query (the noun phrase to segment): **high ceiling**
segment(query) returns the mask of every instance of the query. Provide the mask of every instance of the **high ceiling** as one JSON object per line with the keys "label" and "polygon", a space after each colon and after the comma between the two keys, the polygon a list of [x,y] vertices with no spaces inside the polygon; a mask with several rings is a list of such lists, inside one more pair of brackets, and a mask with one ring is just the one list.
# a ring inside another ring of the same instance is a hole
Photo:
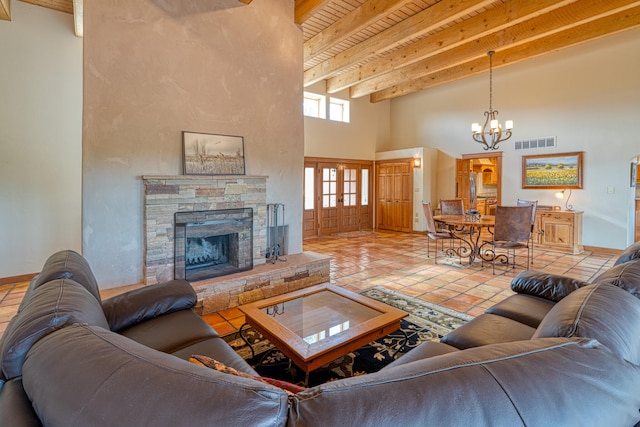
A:
{"label": "high ceiling", "polygon": [[[327,0],[295,0],[295,20],[302,28],[304,39],[304,87],[324,80],[329,94],[349,88],[351,97],[369,96],[372,102],[391,99],[489,70],[488,51],[494,50],[493,69],[498,68],[640,26],[640,0]],[[72,14],[75,6],[81,10],[82,0],[21,0]],[[10,0],[0,0],[0,19],[3,5]],[[249,4],[252,0],[238,0]]]}

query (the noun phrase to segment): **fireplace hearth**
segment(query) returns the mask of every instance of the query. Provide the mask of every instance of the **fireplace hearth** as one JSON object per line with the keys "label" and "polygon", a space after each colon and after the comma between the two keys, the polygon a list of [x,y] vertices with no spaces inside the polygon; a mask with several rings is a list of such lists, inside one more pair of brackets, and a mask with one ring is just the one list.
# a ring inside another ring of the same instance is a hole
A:
{"label": "fireplace hearth", "polygon": [[175,278],[193,281],[222,276],[252,269],[253,265],[253,211],[250,207],[241,209],[230,209],[175,213],[175,249],[174,272]]}

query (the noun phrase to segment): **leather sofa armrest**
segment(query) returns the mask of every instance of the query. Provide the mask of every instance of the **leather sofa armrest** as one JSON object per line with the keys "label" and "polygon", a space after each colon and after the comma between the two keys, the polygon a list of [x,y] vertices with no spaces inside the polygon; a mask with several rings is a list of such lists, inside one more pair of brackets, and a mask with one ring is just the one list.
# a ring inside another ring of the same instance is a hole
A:
{"label": "leather sofa armrest", "polygon": [[180,310],[193,308],[197,301],[197,296],[194,290],[186,280],[173,280],[167,282],[146,286],[107,299],[102,302],[103,309],[107,320],[112,331],[117,332],[149,319]]}
{"label": "leather sofa armrest", "polygon": [[512,280],[511,284],[511,288],[515,293],[526,294],[536,296],[555,302],[559,301],[577,289],[590,284],[590,283],[564,276],[528,270],[521,273]]}

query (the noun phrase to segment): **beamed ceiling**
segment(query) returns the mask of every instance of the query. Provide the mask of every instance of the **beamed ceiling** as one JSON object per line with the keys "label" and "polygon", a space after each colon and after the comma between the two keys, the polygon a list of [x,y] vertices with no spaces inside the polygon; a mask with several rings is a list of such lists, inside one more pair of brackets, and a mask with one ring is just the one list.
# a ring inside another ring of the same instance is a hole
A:
{"label": "beamed ceiling", "polygon": [[[369,96],[372,103],[394,98],[487,71],[489,67],[487,51],[494,50],[493,65],[495,69],[640,26],[640,0],[358,0],[295,0],[295,22],[302,28],[304,40],[304,87],[323,81],[329,94],[348,89],[352,98]],[[69,13],[75,13],[76,28],[82,25],[82,0],[21,0],[29,3]],[[9,0],[0,0],[0,17],[9,16]],[[248,5],[252,0],[237,0]]]}

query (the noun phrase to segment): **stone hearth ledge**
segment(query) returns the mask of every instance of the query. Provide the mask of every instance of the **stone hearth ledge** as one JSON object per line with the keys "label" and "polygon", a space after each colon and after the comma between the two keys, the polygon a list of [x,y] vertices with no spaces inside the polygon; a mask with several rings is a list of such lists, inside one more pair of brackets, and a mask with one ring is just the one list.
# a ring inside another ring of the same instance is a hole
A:
{"label": "stone hearth ledge", "polygon": [[255,266],[252,270],[190,283],[198,295],[198,300],[194,310],[199,316],[213,313],[240,305],[301,289],[318,284],[329,282],[330,278],[330,263],[331,257],[313,252],[307,251],[302,253],[284,256],[287,261],[277,260],[275,264],[271,262]]}

